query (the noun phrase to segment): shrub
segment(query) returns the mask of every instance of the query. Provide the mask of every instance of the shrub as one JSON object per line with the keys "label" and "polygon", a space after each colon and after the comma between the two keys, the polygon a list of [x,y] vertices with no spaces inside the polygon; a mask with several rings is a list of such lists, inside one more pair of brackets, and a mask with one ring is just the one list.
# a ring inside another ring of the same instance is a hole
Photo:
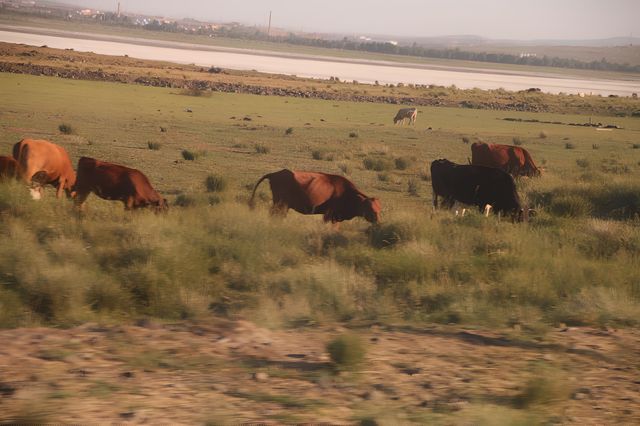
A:
{"label": "shrub", "polygon": [[542,139],[544,139],[548,137],[548,135],[545,131],[541,131],[539,134],[539,138]]}
{"label": "shrub", "polygon": [[64,123],[63,123],[58,126],[59,131],[63,134],[69,135],[75,133],[75,131],[71,125]]}
{"label": "shrub", "polygon": [[418,183],[417,181],[413,179],[409,179],[407,183],[407,192],[412,196],[418,196]]}
{"label": "shrub", "polygon": [[466,137],[462,137],[462,141],[464,144],[468,144],[470,143],[470,139],[469,138],[465,136]]}
{"label": "shrub", "polygon": [[541,370],[527,382],[521,394],[515,397],[514,401],[514,405],[519,408],[524,408],[536,405],[545,406],[555,403],[562,402],[570,397],[571,392],[571,388],[562,373],[557,371]]}
{"label": "shrub", "polygon": [[597,144],[592,144],[592,149],[595,150],[599,149],[599,145]]}
{"label": "shrub", "polygon": [[292,134],[294,129],[291,127],[290,127],[285,130],[285,135],[290,135]]}
{"label": "shrub", "polygon": [[259,154],[267,154],[270,152],[270,148],[264,144],[256,143],[254,146],[255,152]]}
{"label": "shrub", "polygon": [[394,160],[395,166],[395,168],[399,170],[404,170],[409,166],[409,162],[407,159],[400,157],[401,158],[397,158]]}
{"label": "shrub", "polygon": [[575,147],[575,145],[571,143],[567,142],[566,144],[565,142],[565,149],[574,149]]}
{"label": "shrub", "polygon": [[636,143],[632,144],[631,148],[634,149],[640,149],[640,144],[634,144]]}
{"label": "shrub", "polygon": [[338,163],[338,168],[341,170],[343,174],[350,174],[350,168],[348,164],[346,163],[340,163],[339,165]]}
{"label": "shrub", "polygon": [[590,163],[588,159],[576,159],[576,163],[578,166],[579,167],[585,169],[583,168],[588,168],[590,165]]}
{"label": "shrub", "polygon": [[386,182],[389,181],[389,175],[386,173],[378,173],[377,176],[378,180],[382,182]]}
{"label": "shrub", "polygon": [[522,140],[518,137],[513,137],[512,141],[513,143],[513,145],[518,146],[522,145]]}
{"label": "shrub", "polygon": [[560,216],[569,217],[583,217],[591,214],[593,207],[592,203],[586,198],[577,194],[568,194],[566,195],[562,195],[553,198],[550,208],[553,213]]}
{"label": "shrub", "polygon": [[153,150],[160,150],[161,146],[162,145],[158,142],[153,142],[149,141],[147,145],[148,145],[148,149]]}
{"label": "shrub", "polygon": [[205,182],[205,186],[208,192],[220,192],[224,191],[227,185],[226,179],[223,176],[211,174],[206,177]]}
{"label": "shrub", "polygon": [[324,154],[322,151],[318,150],[314,150],[313,152],[312,150],[312,158],[315,160],[322,160],[324,156]]}
{"label": "shrub", "polygon": [[196,201],[195,198],[185,194],[181,194],[176,197],[174,204],[181,207],[190,207],[196,205]]}
{"label": "shrub", "polygon": [[344,334],[327,343],[327,351],[329,352],[330,358],[336,369],[344,371],[356,370],[361,365],[365,358],[366,350],[364,343],[359,336],[352,334]]}
{"label": "shrub", "polygon": [[411,230],[408,226],[404,226],[396,223],[386,223],[375,226],[372,226],[367,232],[370,245],[376,248],[387,248],[396,245],[401,242],[410,240],[414,238]]}
{"label": "shrub", "polygon": [[363,164],[365,169],[369,170],[380,171],[389,170],[391,167],[388,161],[383,160],[385,159],[377,158],[367,157],[363,160]]}
{"label": "shrub", "polygon": [[349,133],[349,137],[352,138],[358,138],[359,134],[357,132],[353,131]]}
{"label": "shrub", "polygon": [[196,152],[188,150],[184,149],[186,150],[182,150],[182,156],[185,160],[190,161],[194,161],[202,156],[206,155],[205,154],[204,152]]}

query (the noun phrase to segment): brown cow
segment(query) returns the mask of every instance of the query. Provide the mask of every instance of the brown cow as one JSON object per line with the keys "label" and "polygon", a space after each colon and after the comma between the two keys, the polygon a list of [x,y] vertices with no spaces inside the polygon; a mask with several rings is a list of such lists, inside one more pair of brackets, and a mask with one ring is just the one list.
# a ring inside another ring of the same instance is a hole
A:
{"label": "brown cow", "polygon": [[157,211],[162,211],[168,208],[167,201],[154,190],[146,176],[138,170],[119,165],[101,161],[87,157],[81,157],[78,163],[78,177],[74,190],[75,204],[80,210],[91,191],[101,198],[109,200],[118,200],[123,202],[126,210],[141,208],[151,206]]}
{"label": "brown cow", "polygon": [[[37,199],[41,197],[42,193],[42,186],[46,184],[50,184],[57,188],[56,195],[59,199],[64,189],[69,196],[76,179],[76,174],[73,169],[70,159],[65,149],[51,142],[44,140],[23,139],[23,140],[15,144],[13,148],[13,156],[19,165],[20,173],[23,180],[30,184],[34,183],[36,187],[32,192],[32,196]],[[37,175],[36,179],[33,178]]]}
{"label": "brown cow", "polygon": [[520,176],[540,176],[541,173],[535,164],[531,156],[526,149],[516,146],[508,145],[480,143],[476,142],[471,145],[472,157],[471,164],[481,166],[498,168],[510,174],[515,177]]}
{"label": "brown cow", "polygon": [[324,221],[335,223],[351,219],[357,216],[364,217],[368,222],[377,223],[380,217],[380,203],[378,199],[368,197],[358,190],[352,182],[341,176],[316,172],[294,171],[284,169],[277,172],[271,173],[260,178],[254,188],[249,205],[253,208],[256,189],[263,180],[268,179],[270,184],[273,199],[272,214],[280,213],[286,215],[289,208],[303,214],[323,214]]}
{"label": "brown cow", "polygon": [[19,166],[16,160],[12,157],[0,156],[0,181],[5,180],[19,178]]}

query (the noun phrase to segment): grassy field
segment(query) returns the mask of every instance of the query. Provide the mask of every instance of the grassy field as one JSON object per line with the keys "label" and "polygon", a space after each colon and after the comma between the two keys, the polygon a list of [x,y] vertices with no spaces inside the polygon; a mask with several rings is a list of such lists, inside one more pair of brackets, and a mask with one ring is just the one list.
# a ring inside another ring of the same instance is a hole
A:
{"label": "grassy field", "polygon": [[[536,119],[542,121],[586,122],[589,116],[421,107],[416,127],[392,126],[395,105],[217,93],[194,97],[175,89],[8,74],[0,74],[3,105],[0,115],[0,154],[9,154],[14,143],[25,137],[49,139],[67,148],[74,164],[80,156],[91,156],[141,169],[172,205],[166,216],[145,212],[125,213],[121,204],[90,197],[85,215],[77,217],[69,200],[56,200],[51,189],[41,202],[31,201],[22,183],[0,184],[0,327],[71,327],[86,323],[127,324],[146,317],[161,321],[206,320],[212,316],[253,321],[273,330],[306,330],[338,323],[347,328],[373,324],[421,327],[436,324],[509,331],[520,340],[543,339],[556,326],[637,327],[640,317],[640,118],[591,116],[591,120],[617,124],[623,128],[609,131],[555,124],[509,121],[503,118]],[[470,156],[470,145],[462,140],[522,144],[544,169],[542,178],[518,181],[520,195],[539,212],[530,224],[514,224],[472,212],[461,219],[449,211],[432,211],[429,163],[440,157],[464,164]],[[259,208],[251,212],[246,205],[252,186],[261,175],[284,167],[346,174],[365,194],[382,199],[383,223],[375,228],[360,219],[343,224],[337,232],[318,217],[291,213],[284,219],[270,217],[268,186],[261,187]],[[302,419],[315,419],[319,404],[233,391],[235,397],[311,410]],[[518,411],[515,424],[532,415],[548,420],[555,410]],[[540,388],[554,391],[555,373],[544,383],[530,382],[533,399]],[[208,193],[204,181],[212,174],[225,189]],[[61,123],[71,127],[70,135],[59,133]],[[436,419],[451,419],[446,408]],[[566,402],[569,394],[560,390],[557,397]],[[185,160],[184,151],[194,154],[195,161]]]}
{"label": "grassy field", "polygon": [[[521,72],[542,72],[570,76],[581,76],[589,78],[628,79],[638,79],[638,74],[548,67],[531,66],[419,57],[335,49],[253,40],[248,40],[223,37],[212,38],[204,35],[151,31],[140,28],[121,27],[99,23],[57,20],[4,12],[0,14],[0,24],[24,26],[36,28],[89,33],[112,36],[129,37],[164,41],[206,45],[208,46],[270,51],[275,52],[367,60],[377,60],[401,63],[415,63],[449,67],[457,67],[475,69],[488,69]],[[560,57],[570,57],[585,61],[598,60],[605,58],[610,62],[637,64],[637,47],[623,48],[588,48],[578,49],[580,55],[575,54],[575,49],[550,48],[536,51],[541,54],[552,53]],[[487,50],[512,53],[514,49],[518,55],[520,50],[514,48],[491,48]]]}

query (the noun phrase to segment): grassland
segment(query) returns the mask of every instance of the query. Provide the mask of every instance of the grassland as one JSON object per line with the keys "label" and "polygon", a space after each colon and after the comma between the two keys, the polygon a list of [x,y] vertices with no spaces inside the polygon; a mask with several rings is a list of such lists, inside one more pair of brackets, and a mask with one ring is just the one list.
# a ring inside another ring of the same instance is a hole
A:
{"label": "grassland", "polygon": [[[595,342],[593,359],[615,355],[627,368],[616,385],[632,393],[638,364],[628,353],[638,346],[637,328],[640,317],[640,118],[420,106],[416,127],[401,127],[390,124],[398,105],[210,92],[202,96],[188,96],[180,89],[0,73],[3,106],[0,115],[0,153],[8,154],[15,142],[25,137],[49,139],[67,148],[74,163],[83,154],[141,169],[172,205],[168,215],[123,212],[122,205],[89,197],[87,213],[78,218],[69,200],[57,200],[51,190],[40,203],[31,201],[22,183],[0,184],[0,327],[67,327],[90,341],[86,323],[102,323],[108,340],[118,335],[118,324],[152,321],[188,324],[220,319],[249,320],[278,333],[287,333],[290,353],[295,353],[295,341],[303,348],[346,327],[376,340],[408,339],[407,347],[390,345],[368,353],[380,372],[394,363],[393,372],[413,367],[468,373],[463,378],[446,377],[429,404],[406,399],[425,383],[393,383],[393,391],[378,385],[393,379],[377,373],[364,379],[334,377],[322,365],[312,380],[304,369],[269,370],[269,375],[294,380],[301,396],[292,398],[286,381],[250,389],[249,384],[215,391],[241,403],[231,417],[249,419],[352,421],[398,415],[389,422],[485,422],[497,418],[517,424],[524,421],[599,422],[612,418],[594,409],[591,399],[571,398],[580,389],[598,384],[597,361],[590,362],[588,375],[584,352],[568,358],[537,359],[543,350],[572,348],[557,331],[576,326],[585,340],[599,329],[623,328],[624,344]],[[432,211],[428,164],[439,157],[465,163],[471,152],[462,138],[510,144],[516,137],[544,169],[543,177],[518,181],[520,194],[539,214],[530,224],[513,224],[473,212],[460,219],[448,211]],[[266,185],[259,192],[261,202],[254,212],[245,205],[253,185],[262,174],[285,167],[346,174],[367,194],[382,199],[383,224],[373,228],[360,219],[343,224],[337,232],[317,217],[291,213],[284,219],[268,217],[269,194]],[[485,376],[478,360],[460,355],[472,348],[453,344],[438,354],[428,352],[425,339],[416,337],[432,327],[434,336],[459,336],[462,329],[484,330],[485,337],[470,337],[469,343],[501,342],[528,352],[485,352],[504,361],[504,383]],[[139,375],[154,369],[182,369],[183,362],[200,372],[214,367],[213,361],[189,358],[187,352],[148,352],[158,344],[147,332],[149,346],[134,357],[122,347],[110,350],[101,342],[100,356],[110,360],[118,350],[118,368],[129,366]],[[102,396],[124,402],[129,392],[152,392],[113,384],[113,377],[84,386],[73,402]],[[82,339],[79,347],[41,346],[46,362],[73,362],[86,346]],[[618,404],[613,393],[602,396],[619,421],[640,417],[638,402]],[[509,118],[583,123],[590,119],[621,126],[614,130],[503,120]],[[468,385],[447,388],[445,383],[469,378],[481,384],[476,395],[459,396]],[[39,411],[10,402],[12,419],[23,419]],[[208,193],[205,182],[210,174],[225,177],[222,191]],[[551,365],[537,382],[526,359]],[[219,368],[228,382],[239,381],[240,367]],[[44,383],[59,377],[38,364],[33,369]],[[229,354],[262,344],[252,340],[229,346]],[[53,396],[41,396],[51,411],[50,399],[72,400],[62,388]],[[211,382],[188,388],[189,392],[212,388]],[[316,362],[323,363],[322,346],[315,345]],[[60,134],[61,123],[71,126],[73,134]],[[192,162],[183,157],[184,150],[199,154]],[[253,404],[265,410],[241,416]],[[74,420],[55,411],[51,419]],[[195,383],[190,375],[181,375],[181,383]],[[614,107],[619,99],[601,99]],[[436,361],[450,358],[456,367]],[[257,349],[252,357],[270,356]],[[325,411],[338,403],[342,411]],[[358,391],[375,389],[361,398]],[[147,412],[161,413],[160,404]],[[539,394],[551,393],[550,402]]]}

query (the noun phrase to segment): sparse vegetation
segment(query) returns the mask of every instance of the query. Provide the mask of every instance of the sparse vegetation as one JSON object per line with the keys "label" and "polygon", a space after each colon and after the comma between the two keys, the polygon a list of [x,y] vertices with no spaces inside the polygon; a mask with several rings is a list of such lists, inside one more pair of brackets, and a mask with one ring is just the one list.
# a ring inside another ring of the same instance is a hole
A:
{"label": "sparse vegetation", "polygon": [[59,131],[63,134],[68,135],[74,134],[75,132],[74,128],[70,125],[65,123],[63,123],[58,126]]}
{"label": "sparse vegetation", "polygon": [[324,158],[324,154],[322,151],[318,150],[313,150],[312,153],[312,158],[315,160],[321,160]]}
{"label": "sparse vegetation", "polygon": [[148,149],[152,150],[156,150],[156,151],[161,149],[161,143],[157,142],[152,142],[150,141],[147,143]]}
{"label": "sparse vegetation", "polygon": [[267,145],[259,143],[257,143],[254,145],[254,149],[256,153],[261,154],[266,154],[270,153],[271,149]]}
{"label": "sparse vegetation", "polygon": [[183,158],[188,161],[194,161],[206,155],[206,152],[202,151],[193,151],[185,149],[181,151],[181,153]]}
{"label": "sparse vegetation", "polygon": [[330,358],[336,369],[350,371],[358,369],[364,360],[366,353],[366,348],[360,337],[354,334],[344,334],[339,336],[327,344],[327,351],[329,352]]}
{"label": "sparse vegetation", "polygon": [[353,131],[349,133],[349,138],[358,138],[359,134],[357,132]]}
{"label": "sparse vegetation", "polygon": [[227,181],[223,176],[215,174],[209,174],[205,180],[205,186],[208,192],[221,192],[225,190],[227,186]]}
{"label": "sparse vegetation", "polygon": [[290,127],[285,130],[285,135],[289,135],[293,134],[294,129],[291,127]]}
{"label": "sparse vegetation", "polygon": [[513,137],[512,140],[513,145],[518,146],[522,145],[522,139],[519,137]]}
{"label": "sparse vegetation", "polygon": [[539,134],[539,138],[541,139],[545,139],[549,136],[548,135],[546,131],[541,131]]}

